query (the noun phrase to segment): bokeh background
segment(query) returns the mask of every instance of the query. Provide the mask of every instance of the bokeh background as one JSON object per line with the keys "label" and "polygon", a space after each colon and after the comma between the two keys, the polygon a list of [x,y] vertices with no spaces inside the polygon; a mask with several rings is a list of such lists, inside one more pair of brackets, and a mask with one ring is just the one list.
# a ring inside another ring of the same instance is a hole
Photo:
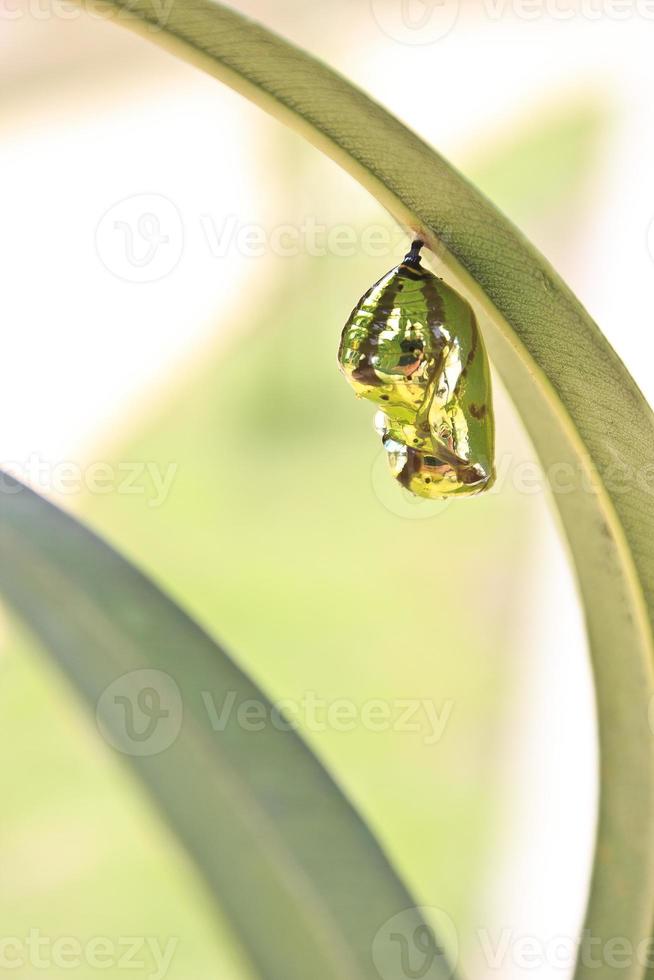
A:
{"label": "bokeh background", "polygon": [[[465,976],[568,976],[572,961],[551,945],[560,936],[569,946],[580,929],[592,849],[597,786],[593,702],[582,620],[566,550],[527,436],[496,377],[499,483],[488,495],[444,507],[412,502],[384,471],[368,405],[354,401],[335,364],[341,324],[362,292],[402,256],[407,241],[384,211],[336,166],[237,95],[105,18],[44,0],[4,0],[0,5],[1,165],[4,354],[0,363],[1,458],[5,466],[93,525],[149,573],[216,635],[273,698],[368,701],[428,700],[447,721],[436,741],[422,715],[417,731],[317,728],[299,714],[300,729],[365,816],[421,903],[444,911],[455,923]],[[472,178],[535,242],[586,304],[651,401],[653,394],[651,224],[654,207],[653,13],[644,2],[481,2],[238,0],[233,5],[329,61],[398,115]],[[3,611],[0,620],[1,717],[0,914],[3,936],[148,937],[177,940],[169,980],[251,976],[228,924],[217,922],[195,873],[125,768],[38,645]],[[51,967],[39,976],[90,976],[89,967]],[[542,953],[525,961],[518,939],[534,938]],[[151,958],[130,976],[156,976]],[[102,492],[86,477],[105,473]],[[32,977],[28,964],[12,976]]]}

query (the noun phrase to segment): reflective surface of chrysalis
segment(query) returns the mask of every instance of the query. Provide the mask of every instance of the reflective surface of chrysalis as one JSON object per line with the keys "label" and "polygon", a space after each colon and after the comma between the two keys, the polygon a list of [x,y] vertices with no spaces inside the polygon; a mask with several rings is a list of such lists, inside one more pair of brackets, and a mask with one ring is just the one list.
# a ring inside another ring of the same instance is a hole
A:
{"label": "reflective surface of chrysalis", "polygon": [[454,290],[419,264],[420,242],[415,242],[402,264],[390,271],[363,296],[351,315],[342,333],[338,364],[359,397],[367,398],[379,407],[375,422],[383,443],[393,476],[407,489],[420,496],[430,498],[479,493],[493,483],[494,426],[488,361],[473,311],[467,302]]}

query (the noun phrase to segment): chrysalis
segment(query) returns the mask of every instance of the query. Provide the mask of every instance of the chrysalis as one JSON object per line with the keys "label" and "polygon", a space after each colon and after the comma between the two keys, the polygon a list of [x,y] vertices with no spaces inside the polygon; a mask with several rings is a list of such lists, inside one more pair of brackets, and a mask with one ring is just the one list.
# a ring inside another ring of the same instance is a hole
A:
{"label": "chrysalis", "polygon": [[365,397],[380,406],[375,421],[394,477],[413,494],[429,498],[479,493],[493,485],[494,426],[489,366],[483,342],[471,307],[458,293],[419,264],[422,242],[415,241],[402,263],[384,276],[361,298],[344,327],[339,350],[339,366],[359,397]]}

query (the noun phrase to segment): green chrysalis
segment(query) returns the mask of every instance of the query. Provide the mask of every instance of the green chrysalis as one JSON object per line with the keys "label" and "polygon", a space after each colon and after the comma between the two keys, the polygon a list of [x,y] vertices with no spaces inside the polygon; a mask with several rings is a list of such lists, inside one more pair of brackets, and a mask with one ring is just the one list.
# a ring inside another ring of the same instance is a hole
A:
{"label": "green chrysalis", "polygon": [[373,285],[355,307],[343,330],[339,352],[339,366],[359,397],[365,397],[379,406],[375,423],[387,454],[391,472],[403,486],[418,496],[430,498],[479,493],[493,485],[494,425],[488,359],[472,308],[459,294],[420,264],[421,241],[415,241],[402,263]]}

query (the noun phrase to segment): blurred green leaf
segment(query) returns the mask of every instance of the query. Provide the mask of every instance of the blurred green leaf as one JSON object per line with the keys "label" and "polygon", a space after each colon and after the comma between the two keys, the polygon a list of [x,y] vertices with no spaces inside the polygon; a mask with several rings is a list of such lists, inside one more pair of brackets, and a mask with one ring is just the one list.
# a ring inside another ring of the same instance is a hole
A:
{"label": "blurred green leaf", "polygon": [[[0,495],[0,587],[13,605],[49,647],[98,713],[104,737],[126,754],[191,853],[205,879],[226,908],[249,954],[266,978],[359,978],[374,977],[373,952],[378,966],[391,954],[384,928],[398,913],[409,936],[423,921],[414,901],[395,877],[378,845],[324,770],[262,693],[206,634],[133,567],[86,529],[6,474]],[[124,700],[139,704],[154,726],[146,739],[130,716]],[[434,966],[443,977],[451,975],[442,957]]]}

